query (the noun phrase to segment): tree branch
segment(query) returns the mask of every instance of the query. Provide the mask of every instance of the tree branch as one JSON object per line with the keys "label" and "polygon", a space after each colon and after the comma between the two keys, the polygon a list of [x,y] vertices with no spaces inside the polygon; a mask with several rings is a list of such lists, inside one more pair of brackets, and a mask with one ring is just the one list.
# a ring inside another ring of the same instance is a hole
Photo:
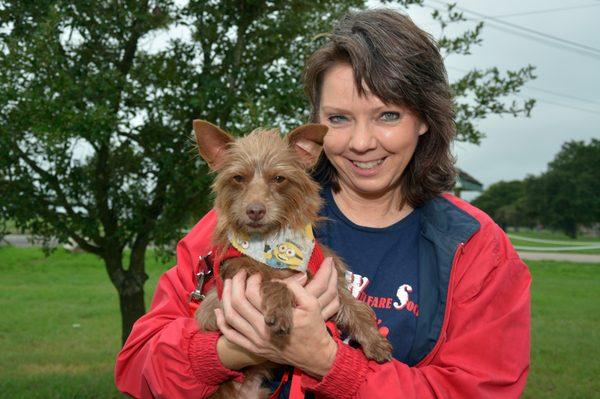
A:
{"label": "tree branch", "polygon": [[246,32],[252,21],[252,12],[248,13],[248,15],[243,15],[247,10],[247,5],[245,1],[241,1],[239,6],[240,8],[240,21],[237,32],[236,42],[232,50],[233,54],[232,55],[233,59],[230,68],[230,72],[228,78],[228,86],[230,95],[227,100],[219,117],[219,123],[224,127],[232,111],[233,103],[237,97],[236,92],[238,81],[238,76],[235,74],[239,71],[242,59],[242,55],[246,41]]}
{"label": "tree branch", "polygon": [[[38,165],[31,159],[27,155],[24,151],[23,152],[15,142],[15,148],[21,159],[30,167],[44,178],[56,192],[59,200],[58,205],[62,206],[66,211],[69,217],[75,220],[82,217],[74,211],[71,205],[68,201],[56,177],[49,173]],[[95,253],[101,247],[96,247],[86,241],[72,230],[67,228],[66,224],[64,224],[65,229],[69,229],[69,235],[83,248]],[[95,235],[91,237],[96,242],[102,243],[101,235]],[[49,206],[53,206],[49,201],[43,200],[44,203]]]}
{"label": "tree branch", "polygon": [[102,247],[96,246],[88,242],[85,238],[74,231],[73,229],[69,228],[67,223],[63,219],[65,218],[59,213],[50,211],[54,204],[51,203],[41,196],[37,196],[37,201],[46,206],[39,211],[43,218],[53,224],[56,229],[60,231],[65,231],[69,237],[73,239],[81,248],[88,252],[101,256],[104,252]]}
{"label": "tree branch", "polygon": [[102,143],[99,148],[97,155],[94,184],[95,188],[94,193],[99,212],[99,218],[104,228],[107,241],[112,241],[117,229],[117,218],[108,203],[108,191],[110,183],[110,171],[108,159],[109,157],[109,151],[107,143]]}
{"label": "tree branch", "polygon": [[157,219],[163,211],[166,198],[167,180],[164,175],[159,177],[154,193],[154,199],[147,209],[143,217],[143,223],[138,231],[139,233],[136,238],[131,249],[130,264],[129,270],[143,273],[144,258],[144,254],[151,237],[151,233],[155,226]]}

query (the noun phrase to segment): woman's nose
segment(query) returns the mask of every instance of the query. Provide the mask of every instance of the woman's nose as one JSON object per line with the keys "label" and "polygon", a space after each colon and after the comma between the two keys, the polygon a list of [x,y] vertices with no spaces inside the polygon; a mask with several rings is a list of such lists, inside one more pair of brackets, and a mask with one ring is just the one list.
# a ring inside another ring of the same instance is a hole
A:
{"label": "woman's nose", "polygon": [[353,150],[353,151],[362,153],[374,149],[377,145],[375,136],[373,134],[372,130],[367,123],[356,123],[353,127],[349,144],[349,149]]}

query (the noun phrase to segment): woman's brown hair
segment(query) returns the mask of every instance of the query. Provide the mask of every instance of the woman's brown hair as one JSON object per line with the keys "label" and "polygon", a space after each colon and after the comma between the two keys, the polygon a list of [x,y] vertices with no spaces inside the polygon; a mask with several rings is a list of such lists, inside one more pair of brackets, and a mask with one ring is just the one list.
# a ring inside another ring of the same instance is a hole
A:
{"label": "woman's brown hair", "polygon": [[[409,17],[393,10],[381,9],[349,13],[338,22],[331,33],[327,35],[327,42],[312,54],[307,63],[304,74],[305,90],[312,107],[311,120],[318,123],[322,82],[325,72],[334,65],[340,63],[349,64],[353,69],[355,84],[360,95],[365,95],[365,87],[385,103],[407,107],[429,125],[429,130],[420,137],[413,157],[404,171],[400,181],[400,189],[402,193],[401,208],[407,203],[414,208],[420,206],[427,200],[453,188],[455,177],[454,158],[451,153],[450,146],[455,134],[452,99],[443,60],[433,38],[415,25]],[[322,184],[331,184],[333,190],[338,192],[337,172],[323,153],[314,171],[315,178]]]}

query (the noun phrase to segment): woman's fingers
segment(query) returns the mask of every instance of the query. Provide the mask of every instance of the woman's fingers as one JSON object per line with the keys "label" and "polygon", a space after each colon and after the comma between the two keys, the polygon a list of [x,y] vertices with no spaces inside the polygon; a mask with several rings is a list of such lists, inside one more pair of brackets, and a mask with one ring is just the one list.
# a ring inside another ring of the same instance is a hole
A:
{"label": "woman's fingers", "polygon": [[334,265],[332,257],[328,257],[324,261],[315,275],[314,279],[309,282],[306,286],[306,291],[312,294],[317,298],[321,308],[324,320],[327,320],[335,314],[339,309],[339,303],[337,281],[337,270]]}
{"label": "woman's fingers", "polygon": [[288,288],[294,295],[297,306],[298,307],[309,311],[315,309],[320,309],[320,305],[315,297],[297,282],[292,280],[293,281],[287,281],[286,284]]}
{"label": "woman's fingers", "polygon": [[255,273],[249,277],[246,281],[246,287],[245,296],[255,309],[259,310],[262,309],[262,303],[261,286],[262,278],[260,273]]}
{"label": "woman's fingers", "polygon": [[320,301],[324,306],[330,302],[338,296],[337,287],[337,272],[336,268],[332,265],[329,277],[327,284],[326,290],[320,295],[318,297]]}
{"label": "woman's fingers", "polygon": [[338,289],[337,278],[338,277],[336,268],[332,266],[330,278],[327,289],[318,299],[320,304],[321,304],[322,310],[321,310],[324,320],[327,320],[337,313],[340,306]]}
{"label": "woman's fingers", "polygon": [[[260,284],[256,285],[257,280],[252,275],[249,279],[245,270],[240,270],[231,280],[231,303],[233,308],[245,319],[252,324],[256,325],[263,317],[260,311],[260,304],[256,307],[247,297],[247,292],[253,299],[253,301],[260,301],[260,292],[255,289],[260,286]],[[253,284],[248,287],[247,284],[247,279]]]}
{"label": "woman's fingers", "polygon": [[254,353],[257,353],[258,349],[250,340],[229,326],[226,321],[222,310],[217,308],[215,311],[217,325],[222,334],[231,342],[236,344]]}
{"label": "woman's fingers", "polygon": [[327,257],[322,263],[313,278],[306,286],[306,290],[313,295],[318,298],[326,291],[328,286],[331,274],[331,270],[333,267],[333,261],[331,257]]}
{"label": "woman's fingers", "polygon": [[287,281],[295,281],[299,283],[299,284],[303,286],[306,284],[307,280],[307,274],[305,273],[295,273],[293,275],[282,280],[274,279],[285,283]]}
{"label": "woman's fingers", "polygon": [[328,320],[336,314],[337,314],[340,308],[340,304],[339,299],[337,296],[333,300],[328,303],[321,309],[321,313],[323,318],[323,320],[327,321]]}
{"label": "woman's fingers", "polygon": [[229,326],[256,344],[261,340],[266,338],[266,328],[263,315],[247,300],[245,295],[246,283],[246,273],[243,271],[235,275],[233,279],[226,279],[223,286],[222,301],[225,320]]}

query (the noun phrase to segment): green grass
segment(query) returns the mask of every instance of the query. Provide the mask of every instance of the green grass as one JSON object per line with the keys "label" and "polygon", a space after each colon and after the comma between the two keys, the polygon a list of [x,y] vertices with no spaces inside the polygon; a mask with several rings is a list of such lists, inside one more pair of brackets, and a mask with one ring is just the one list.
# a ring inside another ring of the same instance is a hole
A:
{"label": "green grass", "polygon": [[532,359],[530,375],[524,398],[590,398],[600,392],[600,383],[597,377],[600,373],[600,264],[579,264],[562,262],[542,261],[536,262],[528,261],[533,278],[532,287]]}
{"label": "green grass", "polygon": [[555,231],[549,230],[536,230],[521,228],[517,231],[512,228],[509,229],[509,234],[513,234],[526,237],[543,239],[552,240],[567,241],[580,242],[600,242],[600,237],[595,237],[580,235],[575,239],[573,239],[562,232]]}
{"label": "green grass", "polygon": [[[511,243],[515,246],[527,247],[550,248],[562,247],[569,246],[568,244],[560,244],[544,243],[527,241],[514,238],[510,238]],[[575,254],[600,254],[600,248],[596,249],[568,250],[555,251],[551,251],[553,252]],[[537,250],[521,249],[516,249],[529,252],[544,252],[544,249]],[[578,245],[582,241],[577,241]]]}
{"label": "green grass", "polygon": [[[538,231],[527,229],[521,229],[518,231],[511,229],[508,234],[524,237],[546,240],[558,241],[562,241],[565,243],[548,243],[528,241],[523,239],[513,238],[509,238],[514,246],[548,248],[563,247],[596,244],[600,243],[600,237],[580,236],[576,239],[573,239],[560,232],[549,231],[547,230]],[[584,254],[600,254],[600,248],[597,249],[568,250],[555,251],[561,253]],[[525,250],[528,251],[538,251],[542,252],[545,250],[542,249],[538,250]]]}
{"label": "green grass", "polygon": [[[40,250],[2,247],[0,251],[0,307],[4,310],[0,323],[0,398],[117,398],[122,397],[114,387],[113,370],[115,356],[120,348],[120,320],[118,298],[99,259],[89,254],[72,254],[60,249],[46,259]],[[148,272],[152,278],[146,283],[147,290],[153,291],[160,273],[168,268],[159,265],[149,257]],[[146,292],[148,304],[153,292]]]}
{"label": "green grass", "polygon": [[[114,359],[120,347],[120,319],[116,292],[110,283],[100,260],[88,254],[71,254],[59,249],[47,259],[39,249],[2,247],[0,251],[0,303],[4,315],[0,320],[0,398],[117,398],[122,397],[114,387],[113,378]],[[532,293],[532,365],[524,398],[589,398],[600,391],[600,384],[596,377],[600,372],[600,264],[582,264],[530,261],[529,265],[533,276]],[[160,265],[150,256],[148,260],[147,305],[150,301],[158,276],[171,265]]]}

